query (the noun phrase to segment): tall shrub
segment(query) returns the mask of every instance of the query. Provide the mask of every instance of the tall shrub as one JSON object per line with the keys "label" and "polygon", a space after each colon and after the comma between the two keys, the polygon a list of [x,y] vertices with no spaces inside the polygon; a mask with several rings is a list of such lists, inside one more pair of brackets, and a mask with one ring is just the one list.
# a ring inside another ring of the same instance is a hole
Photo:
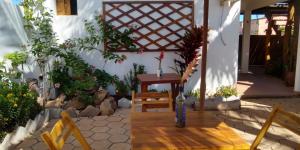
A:
{"label": "tall shrub", "polygon": [[182,40],[184,41],[181,44],[180,51],[175,53],[181,58],[179,59],[174,59],[175,67],[173,68],[178,74],[182,76],[188,65],[196,56],[197,58],[198,50],[202,45],[203,44],[202,39],[203,31],[203,27],[198,27],[194,26],[191,30],[187,30]]}

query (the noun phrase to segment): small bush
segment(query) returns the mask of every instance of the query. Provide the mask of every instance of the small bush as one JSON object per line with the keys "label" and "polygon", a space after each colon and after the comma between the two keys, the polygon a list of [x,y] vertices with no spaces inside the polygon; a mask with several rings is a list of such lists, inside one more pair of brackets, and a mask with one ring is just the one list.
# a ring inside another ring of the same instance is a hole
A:
{"label": "small bush", "polygon": [[138,81],[137,75],[141,74],[145,74],[146,73],[145,68],[145,66],[144,65],[140,65],[135,63],[133,63],[133,69],[130,69],[129,73],[124,77],[125,83],[129,90],[133,91],[137,91],[138,89],[139,79]]}
{"label": "small bush", "polygon": [[200,98],[200,90],[198,89],[191,91],[187,93],[188,96],[192,96],[198,98]]}
{"label": "small bush", "polygon": [[238,94],[236,88],[231,86],[223,86],[219,88],[214,96],[221,96],[227,98],[231,96],[237,96]]}
{"label": "small bush", "polygon": [[27,84],[19,83],[13,83],[1,82],[0,80],[0,141],[3,139],[6,134],[7,133],[11,132],[18,126],[22,125],[22,126],[26,125],[27,121],[30,119],[34,119],[35,116],[42,110],[41,106],[37,103],[37,94],[29,91],[28,86]]}

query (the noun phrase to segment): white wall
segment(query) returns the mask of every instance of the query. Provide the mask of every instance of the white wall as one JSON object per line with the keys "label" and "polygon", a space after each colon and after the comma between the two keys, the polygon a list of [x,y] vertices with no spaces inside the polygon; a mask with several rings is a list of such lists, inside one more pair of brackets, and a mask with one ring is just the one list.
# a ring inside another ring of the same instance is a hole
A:
{"label": "white wall", "polygon": [[[239,26],[240,6],[240,1],[234,3],[232,7],[225,6],[222,8],[219,3],[219,0],[210,0],[209,23],[210,32],[209,33],[208,61],[207,66],[207,92],[213,92],[218,87],[222,85],[234,85],[237,81],[238,57]],[[202,0],[198,0],[198,2],[196,1],[196,24],[202,24],[202,11],[198,11],[202,9]],[[193,87],[197,81],[196,88],[200,87],[199,82],[195,79],[200,77],[197,72],[197,76],[193,76],[193,81],[189,82],[189,86]]]}
{"label": "white wall", "polygon": [[7,15],[5,11],[6,10],[2,8],[10,6],[4,1],[0,1],[0,58],[2,58],[5,54],[6,53],[12,52],[19,49],[22,44],[21,39],[18,37],[16,32],[12,23],[9,19],[10,19]]}
{"label": "white wall", "polygon": [[[207,75],[207,85],[208,91],[214,91],[214,89],[221,85],[231,85],[235,84],[237,80],[238,56],[239,19],[240,11],[240,2],[234,3],[232,7],[224,6],[223,9],[218,0],[210,0],[209,27],[210,27],[209,40]],[[78,16],[55,16],[53,27],[57,33],[60,40],[61,41],[74,37],[83,36],[85,32],[83,22],[84,18],[90,20],[96,15],[100,14],[102,6],[101,0],[78,0]],[[112,62],[108,62],[103,69],[112,74],[116,74],[122,78],[132,67],[132,63],[144,64],[148,73],[155,73],[159,63],[153,58],[160,54],[157,52],[146,52],[142,54],[130,53],[122,53],[127,55],[128,59],[121,64],[115,64]],[[87,62],[100,68],[104,66],[104,62],[99,52],[93,52],[86,54],[82,54],[82,56]],[[197,25],[202,25],[203,11],[203,0],[195,0],[195,21]],[[177,57],[173,52],[167,52],[162,64],[164,72],[172,72],[174,71],[168,67],[173,65],[173,59]],[[196,72],[186,85],[187,90],[198,89],[200,86],[199,76],[200,78],[200,72]],[[55,0],[48,0],[46,5],[56,13]],[[168,89],[170,86],[159,86],[160,89]],[[198,69],[200,71],[200,64]],[[223,37],[223,43],[221,37]]]}

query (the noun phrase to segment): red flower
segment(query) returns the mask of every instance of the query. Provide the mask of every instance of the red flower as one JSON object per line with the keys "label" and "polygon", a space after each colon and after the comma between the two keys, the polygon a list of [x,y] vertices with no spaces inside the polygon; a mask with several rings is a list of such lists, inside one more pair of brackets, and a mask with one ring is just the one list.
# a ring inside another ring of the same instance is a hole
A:
{"label": "red flower", "polygon": [[160,54],[159,58],[161,61],[164,57],[164,51],[161,51]]}

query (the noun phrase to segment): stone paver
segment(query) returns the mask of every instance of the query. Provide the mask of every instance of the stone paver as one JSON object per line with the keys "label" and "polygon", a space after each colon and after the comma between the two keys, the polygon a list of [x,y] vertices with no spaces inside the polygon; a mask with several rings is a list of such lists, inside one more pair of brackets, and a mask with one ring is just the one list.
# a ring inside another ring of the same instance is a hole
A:
{"label": "stone paver", "polygon": [[40,143],[37,143],[33,145],[32,144],[32,149],[37,150],[47,150],[48,149],[47,145],[42,142],[38,142]]}
{"label": "stone paver", "polygon": [[120,128],[125,124],[122,122],[112,122],[107,125],[107,126],[111,128]]}
{"label": "stone paver", "polygon": [[118,135],[123,134],[127,131],[125,129],[121,128],[113,128],[111,129],[107,132],[111,135]]}
{"label": "stone paver", "polygon": [[94,140],[105,140],[109,138],[111,136],[109,134],[105,133],[96,133],[92,136],[90,137]]}
{"label": "stone paver", "polygon": [[107,140],[104,140],[100,141],[96,141],[91,144],[91,147],[95,150],[100,150],[107,149],[113,144],[109,141]]}
{"label": "stone paver", "polygon": [[34,138],[30,138],[21,143],[18,147],[22,148],[23,147],[29,147],[37,143],[39,143],[37,142],[39,141]]}
{"label": "stone paver", "polygon": [[[283,99],[244,99],[242,102],[242,109],[237,111],[211,111],[219,120],[223,121],[250,144],[252,143],[272,109],[272,106],[278,104],[282,104],[282,107],[300,116],[300,98],[287,98]],[[74,120],[84,136],[93,149],[100,150],[129,150],[131,141],[130,136],[130,109],[118,109],[114,115],[110,116],[98,116],[91,118],[78,118]],[[300,142],[300,136],[299,136],[276,124],[272,124],[268,132],[259,147],[260,149],[267,150],[293,150]],[[52,120],[46,128],[41,131],[36,132],[34,135],[18,145],[16,149],[20,149],[27,150],[27,149],[40,150],[47,149],[47,147],[40,138],[40,134],[44,131],[50,131],[56,121],[57,120]],[[74,137],[70,137],[66,142],[65,149],[81,149],[80,144],[76,141]]]}
{"label": "stone paver", "polygon": [[112,142],[115,143],[126,142],[127,141],[129,137],[126,135],[113,135],[108,139]]}
{"label": "stone paver", "polygon": [[94,121],[92,125],[94,126],[98,126],[102,127],[107,126],[107,125],[109,122],[105,120],[98,120]]}
{"label": "stone paver", "polygon": [[110,116],[112,117],[108,117],[106,120],[110,122],[118,122],[122,120],[122,117],[118,116]]}
{"label": "stone paver", "polygon": [[93,132],[105,132],[109,130],[109,128],[107,127],[95,127],[90,130]]}
{"label": "stone paver", "polygon": [[115,143],[117,144],[113,144],[110,148],[110,150],[130,150],[131,146],[130,148],[130,144],[126,143]]}
{"label": "stone paver", "polygon": [[[75,147],[79,147],[82,145],[78,142],[80,141],[74,140],[71,144]],[[91,144],[95,141],[91,138],[86,138],[86,140],[88,144]]]}

